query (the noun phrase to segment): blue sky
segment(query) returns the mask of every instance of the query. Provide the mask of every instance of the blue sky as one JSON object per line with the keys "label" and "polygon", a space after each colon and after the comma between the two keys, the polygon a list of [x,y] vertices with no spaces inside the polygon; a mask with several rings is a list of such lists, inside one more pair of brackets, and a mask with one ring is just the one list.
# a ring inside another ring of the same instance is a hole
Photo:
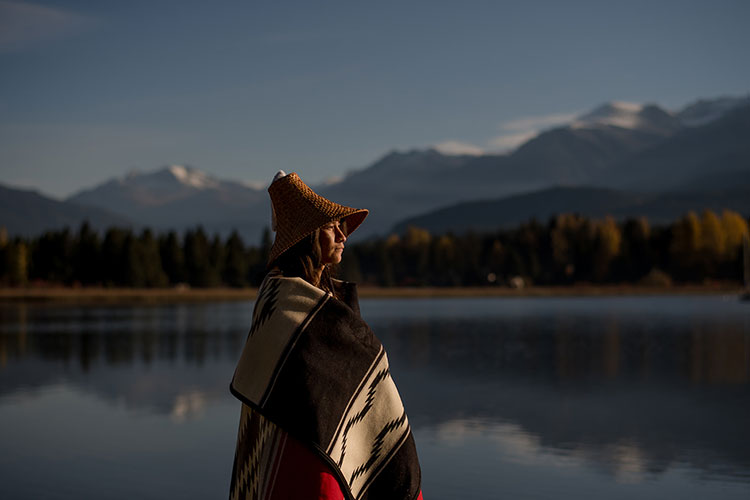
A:
{"label": "blue sky", "polygon": [[368,165],[388,151],[441,145],[446,149],[493,151],[507,149],[538,128],[549,127],[610,100],[653,102],[674,110],[700,97],[736,96],[750,93],[749,31],[750,3],[744,0],[622,1],[425,1],[331,2],[147,0],[81,0],[20,2],[0,0],[0,183],[39,189],[58,198],[135,169],[147,171],[171,164],[189,164],[222,178],[266,184],[278,168],[298,172],[307,182],[316,183]]}

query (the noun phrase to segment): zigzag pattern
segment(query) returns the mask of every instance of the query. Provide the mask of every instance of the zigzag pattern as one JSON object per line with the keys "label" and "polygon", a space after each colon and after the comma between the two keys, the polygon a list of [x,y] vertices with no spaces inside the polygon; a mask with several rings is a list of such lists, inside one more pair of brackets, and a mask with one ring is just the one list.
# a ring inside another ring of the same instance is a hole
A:
{"label": "zigzag pattern", "polygon": [[352,484],[355,479],[366,472],[379,458],[385,437],[390,433],[396,430],[404,425],[406,421],[406,414],[405,410],[400,417],[387,423],[378,434],[373,443],[373,447],[369,458],[365,463],[354,470],[350,478],[349,483]]}
{"label": "zigzag pattern", "polygon": [[[250,446],[249,452],[244,454],[247,458],[238,471],[232,483],[232,490],[229,497],[233,500],[241,498],[250,499],[259,498],[260,480],[259,476],[261,467],[260,461],[265,448],[268,442],[276,429],[274,425],[261,416],[255,414],[249,408],[243,407],[243,421],[241,426],[242,430],[241,435],[244,436],[248,431],[254,417],[258,419],[259,430],[254,441]],[[247,444],[247,442],[243,440],[239,442]]]}
{"label": "zigzag pattern", "polygon": [[253,325],[248,336],[252,336],[255,331],[272,316],[276,308],[280,284],[280,280],[270,279],[265,284],[259,293],[254,310]]}
{"label": "zigzag pattern", "polygon": [[347,438],[349,430],[358,423],[363,420],[372,407],[376,391],[377,391],[377,386],[390,375],[388,367],[386,367],[376,374],[368,389],[368,394],[363,409],[348,420],[343,433],[342,440],[342,449],[340,459],[338,463],[339,467],[342,465],[346,454]]}

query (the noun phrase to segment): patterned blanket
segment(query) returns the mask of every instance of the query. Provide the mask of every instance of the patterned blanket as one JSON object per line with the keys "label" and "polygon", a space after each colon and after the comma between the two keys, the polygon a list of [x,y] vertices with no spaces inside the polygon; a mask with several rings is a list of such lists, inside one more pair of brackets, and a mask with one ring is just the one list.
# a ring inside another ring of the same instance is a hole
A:
{"label": "patterned blanket", "polygon": [[[355,287],[351,284],[336,281],[338,299],[299,278],[287,278],[271,273],[263,282],[255,304],[252,326],[230,387],[233,394],[252,410],[288,433],[311,448],[326,463],[337,478],[346,497],[351,500],[390,499],[412,500],[420,494],[420,471],[415,447],[405,411],[390,373],[387,356],[381,344],[360,316]],[[267,453],[271,435],[268,426],[254,425],[255,432],[239,432],[232,492],[256,490],[262,456]]]}

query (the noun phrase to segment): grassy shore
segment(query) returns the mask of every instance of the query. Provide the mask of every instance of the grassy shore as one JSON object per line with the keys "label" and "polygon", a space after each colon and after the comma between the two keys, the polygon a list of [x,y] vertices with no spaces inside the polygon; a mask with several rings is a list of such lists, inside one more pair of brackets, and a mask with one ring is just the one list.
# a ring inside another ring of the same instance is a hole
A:
{"label": "grassy shore", "polygon": [[[652,287],[628,285],[610,285],[606,286],[582,285],[559,287],[530,287],[519,289],[500,287],[407,287],[385,288],[361,286],[359,290],[361,298],[398,298],[402,299],[444,297],[563,297],[677,295],[723,294],[737,294],[741,291],[737,285],[716,284],[714,285],[658,287]],[[52,287],[30,288],[0,288],[0,303],[29,302],[84,304],[124,304],[241,301],[253,301],[258,291],[253,288],[234,289],[230,288],[191,289],[185,288],[147,289],[82,287]]]}

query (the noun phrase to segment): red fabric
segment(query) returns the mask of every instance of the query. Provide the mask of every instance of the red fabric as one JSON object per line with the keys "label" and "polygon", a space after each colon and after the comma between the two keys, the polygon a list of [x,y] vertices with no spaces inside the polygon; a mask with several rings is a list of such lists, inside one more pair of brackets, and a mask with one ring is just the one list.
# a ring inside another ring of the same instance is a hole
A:
{"label": "red fabric", "polygon": [[272,485],[267,498],[271,500],[297,500],[302,499],[335,500],[343,500],[344,496],[336,479],[329,471],[328,466],[308,448],[292,437],[287,435],[279,453],[274,467]]}
{"label": "red fabric", "polygon": [[[345,500],[338,482],[325,463],[308,448],[297,440],[286,434],[283,443],[275,461],[271,486],[267,498],[269,500],[298,500],[303,499],[316,500]],[[416,500],[423,500],[421,490]]]}

